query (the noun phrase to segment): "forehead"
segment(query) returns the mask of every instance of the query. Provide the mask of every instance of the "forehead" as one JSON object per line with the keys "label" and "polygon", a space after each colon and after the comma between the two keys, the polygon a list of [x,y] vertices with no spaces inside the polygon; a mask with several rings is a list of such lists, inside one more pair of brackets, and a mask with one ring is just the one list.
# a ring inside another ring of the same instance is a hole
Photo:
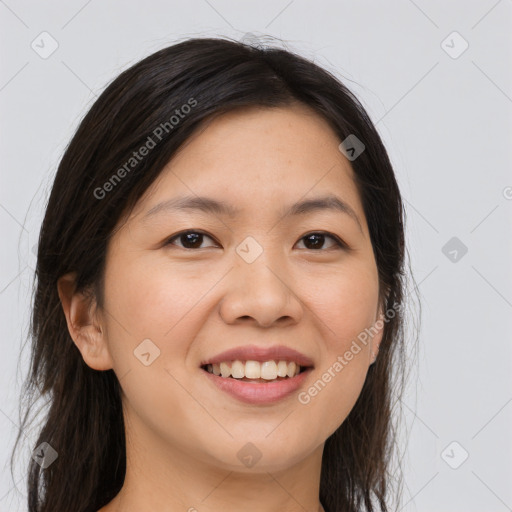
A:
{"label": "forehead", "polygon": [[[218,166],[226,166],[230,169],[242,164],[245,169],[253,171],[258,169],[262,171],[271,170],[276,175],[284,178],[287,171],[291,171],[293,166],[302,171],[317,168],[327,171],[334,159],[341,163],[345,160],[338,149],[339,139],[325,120],[308,107],[299,104],[294,106],[274,108],[253,107],[236,110],[207,121],[189,140],[170,162],[170,167],[177,169],[184,163],[192,162],[196,163],[201,162],[210,169],[219,170]],[[238,168],[240,179],[247,175]],[[347,170],[352,171],[349,164]]]}
{"label": "forehead", "polygon": [[174,156],[137,205],[134,215],[141,216],[160,202],[181,196],[206,196],[224,200],[241,213],[254,213],[254,209],[271,208],[282,210],[283,204],[291,204],[300,200],[334,193],[345,201],[360,216],[364,217],[353,177],[353,171],[350,163],[338,149],[340,140],[325,120],[306,106],[295,105],[288,107],[272,108],[254,107],[235,110],[210,120],[197,130]]}

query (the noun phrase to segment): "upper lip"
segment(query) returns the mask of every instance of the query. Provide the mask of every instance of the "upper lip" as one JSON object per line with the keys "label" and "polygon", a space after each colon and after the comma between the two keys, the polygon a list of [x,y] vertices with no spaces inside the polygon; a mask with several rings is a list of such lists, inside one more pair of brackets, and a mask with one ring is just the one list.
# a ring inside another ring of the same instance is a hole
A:
{"label": "upper lip", "polygon": [[300,366],[309,367],[313,367],[313,361],[307,356],[292,348],[281,345],[269,347],[261,347],[254,345],[248,345],[227,350],[212,357],[202,362],[200,366],[237,360],[246,361],[250,360],[254,361],[263,362],[272,360],[277,361],[284,360],[288,362],[294,362]]}

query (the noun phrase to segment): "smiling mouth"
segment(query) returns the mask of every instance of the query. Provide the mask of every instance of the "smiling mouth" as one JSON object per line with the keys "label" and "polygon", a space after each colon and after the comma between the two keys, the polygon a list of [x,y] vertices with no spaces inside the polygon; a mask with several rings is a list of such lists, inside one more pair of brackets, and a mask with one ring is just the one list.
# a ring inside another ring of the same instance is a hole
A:
{"label": "smiling mouth", "polygon": [[201,366],[202,370],[209,373],[224,379],[229,379],[243,382],[264,383],[272,383],[291,379],[313,368],[312,366],[300,366],[294,363],[291,364],[285,361],[280,361],[276,364],[275,362],[267,362],[262,370],[260,363],[253,361],[249,361],[249,366],[240,361],[235,361],[230,363],[212,364],[206,364]]}
{"label": "smiling mouth", "polygon": [[293,361],[280,360],[268,360],[261,362],[253,360],[243,361],[239,360],[216,363],[203,363],[199,368],[204,373],[206,380],[222,392],[227,394],[239,402],[259,406],[275,404],[292,396],[300,387],[304,386],[315,366],[302,366]]}

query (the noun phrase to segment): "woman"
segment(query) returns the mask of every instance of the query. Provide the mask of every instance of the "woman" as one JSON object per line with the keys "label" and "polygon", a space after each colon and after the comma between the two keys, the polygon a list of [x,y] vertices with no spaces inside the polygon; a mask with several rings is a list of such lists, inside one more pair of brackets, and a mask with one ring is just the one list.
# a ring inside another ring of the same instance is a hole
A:
{"label": "woman", "polygon": [[382,141],[361,104],[334,76],[308,60],[284,49],[255,47],[225,39],[202,38],[184,41],[159,51],[125,71],[109,85],[84,118],[59,164],[40,234],[32,324],[33,348],[27,395],[52,397],[30,464],[28,504],[30,512],[229,511],[233,510],[388,511],[391,487],[389,463],[396,440],[392,425],[393,381],[401,393],[403,378],[404,212],[394,173]]}

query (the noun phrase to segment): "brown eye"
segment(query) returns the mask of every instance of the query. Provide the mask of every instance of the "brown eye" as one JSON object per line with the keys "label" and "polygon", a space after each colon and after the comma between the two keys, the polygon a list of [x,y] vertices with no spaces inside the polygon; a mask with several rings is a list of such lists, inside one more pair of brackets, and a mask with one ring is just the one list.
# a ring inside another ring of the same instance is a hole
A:
{"label": "brown eye", "polygon": [[201,245],[206,237],[207,239],[214,240],[208,235],[200,231],[188,230],[189,231],[182,232],[175,235],[168,240],[165,245],[177,245],[173,242],[177,240],[182,244],[177,246],[187,249],[193,249],[202,248]]}
{"label": "brown eye", "polygon": [[337,237],[333,235],[321,232],[316,232],[305,235],[301,239],[301,241],[304,240],[304,244],[306,249],[311,250],[318,250],[325,249],[324,245],[327,238],[331,240],[335,243],[328,248],[336,247],[341,248],[346,248],[346,244],[345,244]]}

